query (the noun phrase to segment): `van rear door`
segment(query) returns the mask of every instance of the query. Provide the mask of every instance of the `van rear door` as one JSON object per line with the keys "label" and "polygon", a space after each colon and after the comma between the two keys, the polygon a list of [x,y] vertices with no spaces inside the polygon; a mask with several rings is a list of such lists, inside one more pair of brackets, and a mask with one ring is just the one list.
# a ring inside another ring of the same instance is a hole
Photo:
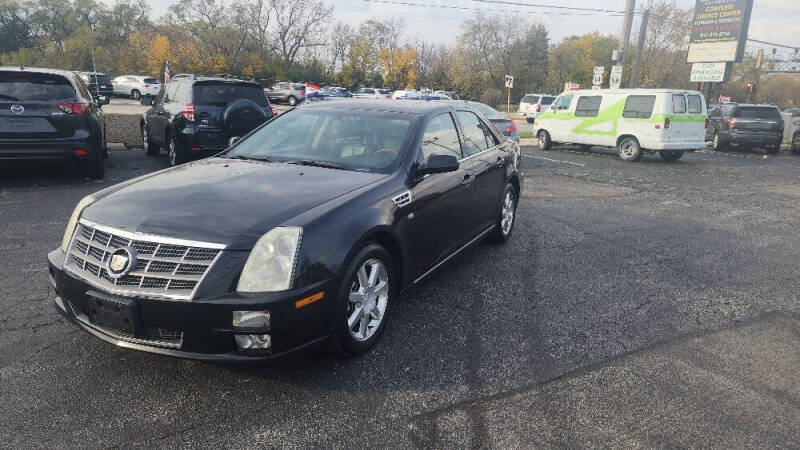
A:
{"label": "van rear door", "polygon": [[687,144],[687,148],[698,148],[705,144],[705,121],[707,116],[704,112],[703,100],[701,96],[696,94],[692,94],[674,93],[667,96],[667,112],[666,116],[670,119],[668,126],[665,121],[663,133],[666,143],[677,144]]}

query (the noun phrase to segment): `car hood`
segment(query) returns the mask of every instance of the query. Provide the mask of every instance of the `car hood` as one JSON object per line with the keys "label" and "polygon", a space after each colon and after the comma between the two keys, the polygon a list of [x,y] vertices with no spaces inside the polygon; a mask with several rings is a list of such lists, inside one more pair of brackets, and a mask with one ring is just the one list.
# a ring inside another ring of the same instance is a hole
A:
{"label": "car hood", "polygon": [[103,225],[134,232],[224,244],[230,249],[249,250],[258,238],[271,229],[302,213],[342,195],[377,181],[387,175],[339,170],[317,167],[221,158],[212,158],[172,168],[148,177],[143,177],[102,197],[83,212],[82,218]]}

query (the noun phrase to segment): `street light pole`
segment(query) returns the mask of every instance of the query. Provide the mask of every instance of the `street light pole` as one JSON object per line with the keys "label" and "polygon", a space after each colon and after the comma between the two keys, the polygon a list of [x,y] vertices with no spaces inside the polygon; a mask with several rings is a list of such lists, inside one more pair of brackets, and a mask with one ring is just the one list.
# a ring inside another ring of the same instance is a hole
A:
{"label": "street light pole", "polygon": [[630,88],[634,88],[638,87],[639,75],[647,31],[650,14],[650,10],[648,9],[643,12],[641,27],[639,33],[634,64],[629,86]]}

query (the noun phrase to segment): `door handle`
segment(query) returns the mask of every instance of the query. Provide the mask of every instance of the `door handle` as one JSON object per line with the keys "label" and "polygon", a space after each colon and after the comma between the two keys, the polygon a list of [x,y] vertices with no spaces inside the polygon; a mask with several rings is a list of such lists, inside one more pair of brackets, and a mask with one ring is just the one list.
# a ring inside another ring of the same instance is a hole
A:
{"label": "door handle", "polygon": [[463,179],[462,184],[465,185],[472,183],[474,180],[475,182],[476,177],[475,175],[470,173],[471,174],[465,174]]}

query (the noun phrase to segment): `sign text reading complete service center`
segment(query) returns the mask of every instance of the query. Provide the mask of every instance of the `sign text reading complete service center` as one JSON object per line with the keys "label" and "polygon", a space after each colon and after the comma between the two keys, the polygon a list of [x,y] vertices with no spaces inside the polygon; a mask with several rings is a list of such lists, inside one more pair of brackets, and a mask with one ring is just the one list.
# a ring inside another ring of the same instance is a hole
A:
{"label": "sign text reading complete service center", "polygon": [[750,19],[753,4],[753,0],[697,0],[694,15],[687,62],[719,62],[740,61],[743,55]]}

